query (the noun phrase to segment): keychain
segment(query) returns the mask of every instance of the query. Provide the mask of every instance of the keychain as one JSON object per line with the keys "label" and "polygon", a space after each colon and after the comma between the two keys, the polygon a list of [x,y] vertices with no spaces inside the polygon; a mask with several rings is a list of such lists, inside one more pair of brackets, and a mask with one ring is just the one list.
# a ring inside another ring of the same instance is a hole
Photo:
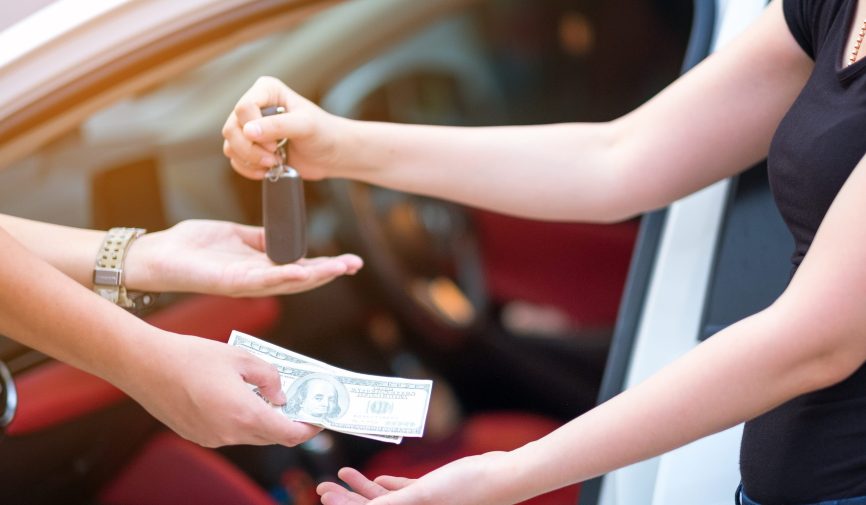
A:
{"label": "keychain", "polygon": [[[288,165],[287,146],[287,139],[281,139],[277,145],[276,154],[278,161],[267,173],[262,182],[263,221],[267,256],[275,263],[282,264],[295,262],[306,254],[306,221],[303,182],[299,173]],[[262,116],[284,113],[286,109],[280,106],[273,106],[262,109]]]}

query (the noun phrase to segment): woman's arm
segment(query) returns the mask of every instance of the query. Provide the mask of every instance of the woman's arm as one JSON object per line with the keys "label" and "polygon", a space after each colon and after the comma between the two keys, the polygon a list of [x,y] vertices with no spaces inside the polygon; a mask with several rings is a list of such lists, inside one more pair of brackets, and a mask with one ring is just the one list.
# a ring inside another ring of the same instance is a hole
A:
{"label": "woman's arm", "polygon": [[256,385],[273,403],[283,403],[279,375],[273,367],[241,350],[213,341],[165,332],[149,325],[83,287],[28,251],[1,227],[0,230],[0,333],[33,348],[107,380],[126,392],[145,407],[148,411],[184,437],[204,445],[213,446],[235,443],[294,445],[311,437],[320,430],[308,425],[291,421],[273,410],[250,390],[249,384]]}
{"label": "woman's arm", "polygon": [[[515,215],[556,220],[615,221],[657,207],[746,168],[765,157],[772,133],[806,80],[813,64],[791,35],[783,18],[780,1],[775,1],[756,24],[726,48],[713,55],[636,111],[612,122],[481,128],[438,127],[353,121],[329,115],[272,78],[261,78],[241,99],[224,126],[224,151],[238,172],[258,179],[274,161],[270,152],[274,139],[290,137],[290,160],[307,178],[347,177],[414,193],[436,196]],[[258,108],[274,104],[287,104],[289,113],[261,119]]]}
{"label": "woman's arm", "polygon": [[[866,160],[864,156],[843,187],[826,216],[807,255],[786,291],[772,306],[725,329],[649,379],[574,420],[546,437],[509,453],[493,453],[459,461],[435,471],[396,492],[388,493],[380,486],[352,477],[367,497],[385,494],[374,505],[433,504],[509,504],[652,457],[755,417],[799,395],[831,386],[845,379],[866,362],[866,230],[861,221],[866,212]],[[329,484],[321,488],[326,505],[367,501],[356,495],[350,495]]]}
{"label": "woman's arm", "polygon": [[[179,223],[170,229],[146,234],[131,243],[124,265],[124,285],[131,290],[158,292],[191,292],[237,296],[260,296],[294,293],[318,287],[342,275],[356,273],[362,266],[361,258],[350,254],[334,257],[306,258],[290,265],[273,265],[264,252],[264,236],[261,228],[220,221],[190,220]],[[51,224],[0,214],[0,226],[33,253],[86,287],[91,287],[95,260],[106,232]]]}
{"label": "woman's arm", "polygon": [[97,253],[105,235],[105,231],[88,230],[36,221],[0,214],[0,226],[17,241],[42,259],[86,287],[92,287],[92,276]]}

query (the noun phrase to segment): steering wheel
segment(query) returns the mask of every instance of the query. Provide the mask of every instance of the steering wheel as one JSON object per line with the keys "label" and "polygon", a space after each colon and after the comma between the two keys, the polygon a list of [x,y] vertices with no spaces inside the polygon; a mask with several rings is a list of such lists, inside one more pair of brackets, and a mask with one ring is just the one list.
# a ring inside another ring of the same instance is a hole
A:
{"label": "steering wheel", "polygon": [[[416,333],[426,338],[435,346],[455,346],[485,325],[489,312],[480,251],[476,242],[470,213],[461,206],[435,199],[405,194],[356,182],[337,180],[328,183],[342,219],[348,224],[350,239],[366,262],[365,270],[372,273],[393,310]],[[501,123],[503,107],[502,90],[476,37],[471,17],[461,16],[434,22],[408,40],[404,40],[342,77],[322,98],[322,106],[334,114],[359,119],[411,123],[460,125]]]}
{"label": "steering wheel", "polygon": [[371,272],[387,301],[405,323],[436,346],[454,347],[485,325],[488,302],[480,256],[467,210],[458,205],[435,199],[411,195],[346,180],[330,182],[334,198],[343,219],[354,224],[348,227],[351,241],[365,259],[365,269]]}

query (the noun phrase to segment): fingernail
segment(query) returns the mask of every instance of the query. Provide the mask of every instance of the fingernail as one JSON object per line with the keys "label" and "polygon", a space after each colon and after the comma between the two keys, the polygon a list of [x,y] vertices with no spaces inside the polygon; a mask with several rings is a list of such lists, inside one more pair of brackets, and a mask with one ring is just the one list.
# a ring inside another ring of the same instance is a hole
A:
{"label": "fingernail", "polygon": [[245,124],[243,129],[246,135],[254,138],[258,138],[262,135],[262,131],[261,126],[254,122],[250,122]]}

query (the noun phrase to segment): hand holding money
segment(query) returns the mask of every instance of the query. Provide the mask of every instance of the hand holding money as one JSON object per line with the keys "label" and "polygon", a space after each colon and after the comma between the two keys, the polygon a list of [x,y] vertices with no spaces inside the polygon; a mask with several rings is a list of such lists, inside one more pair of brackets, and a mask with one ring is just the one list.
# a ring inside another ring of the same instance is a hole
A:
{"label": "hand holding money", "polygon": [[357,373],[338,368],[240,332],[233,331],[228,344],[243,349],[275,366],[280,373],[282,389],[288,399],[285,405],[273,407],[290,418],[340,432],[392,443],[400,443],[403,437],[422,437],[432,388],[432,381],[377,376]]}

